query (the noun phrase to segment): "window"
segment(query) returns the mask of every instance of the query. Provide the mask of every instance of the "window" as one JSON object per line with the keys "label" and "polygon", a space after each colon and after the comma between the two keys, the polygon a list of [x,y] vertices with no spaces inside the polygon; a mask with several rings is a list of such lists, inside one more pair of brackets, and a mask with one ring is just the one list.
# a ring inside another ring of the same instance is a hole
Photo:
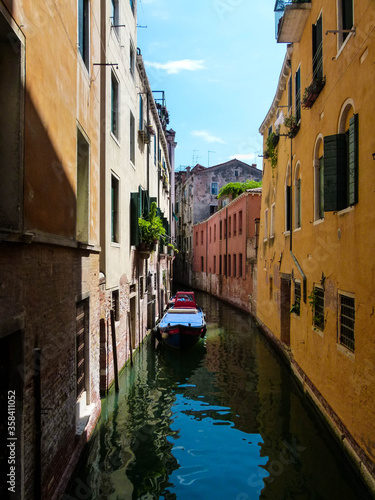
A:
{"label": "window", "polygon": [[275,204],[274,202],[271,206],[270,223],[270,237],[274,237],[275,233]]}
{"label": "window", "polygon": [[22,115],[24,96],[25,53],[23,44],[17,35],[23,36],[18,28],[16,34],[0,12],[0,59],[1,63],[0,80],[0,155],[1,159],[0,176],[0,227],[9,230],[21,230],[23,218],[23,136],[24,125]]}
{"label": "window", "polygon": [[130,64],[129,67],[131,75],[134,77],[135,73],[135,51],[134,46],[131,40],[130,40],[129,59]]}
{"label": "window", "polygon": [[216,254],[214,257],[214,274],[216,274]]}
{"label": "window", "polygon": [[[119,7],[118,0],[111,0],[111,14],[110,18],[111,22],[111,25],[117,27],[119,24]],[[119,33],[117,28],[115,28],[115,30],[117,34]]]}
{"label": "window", "polygon": [[114,312],[114,315],[115,321],[119,321],[120,319],[120,311],[119,294],[119,290],[113,290],[111,296],[111,308]]}
{"label": "window", "polygon": [[235,254],[233,254],[233,277],[236,277],[237,275],[237,255]]}
{"label": "window", "polygon": [[222,255],[220,255],[219,258],[219,274],[222,275]]}
{"label": "window", "polygon": [[285,183],[285,232],[289,232],[291,228],[292,209],[291,196],[291,169],[290,164],[288,164]]}
{"label": "window", "polygon": [[222,240],[222,228],[223,230],[222,224],[222,220],[220,220],[220,240]]}
{"label": "window", "polygon": [[353,0],[338,0],[338,45],[340,48],[349,35],[348,31],[352,29],[354,24]]}
{"label": "window", "polygon": [[239,227],[238,226],[239,235],[243,234],[242,233],[242,210],[240,210],[239,213],[239,218],[238,225]]}
{"label": "window", "polygon": [[319,330],[324,331],[324,290],[321,288],[315,286],[312,293],[309,297],[310,304],[313,310],[313,323],[314,327],[318,328]]}
{"label": "window", "polygon": [[78,49],[84,63],[87,68],[89,67],[89,0],[78,0]]}
{"label": "window", "polygon": [[232,219],[230,215],[228,223],[228,237],[231,238],[231,233],[232,223]]}
{"label": "window", "polygon": [[119,107],[119,83],[113,71],[111,77],[111,131],[117,139],[118,137],[118,127],[119,121],[118,117]]}
{"label": "window", "polygon": [[357,203],[358,201],[358,115],[354,114],[349,121],[349,128],[343,133],[324,137],[324,211],[336,211],[341,210]]}
{"label": "window", "polygon": [[209,241],[211,244],[212,240],[211,238],[212,234],[212,229],[210,226],[209,231]]}
{"label": "window", "polygon": [[216,182],[212,182],[211,185],[211,195],[216,196],[218,193],[218,183]]}
{"label": "window", "polygon": [[86,390],[86,382],[88,370],[88,361],[87,359],[89,326],[89,298],[76,303],[76,386],[77,400]]}
{"label": "window", "polygon": [[288,111],[290,115],[291,113],[293,104],[292,91],[292,77],[290,77],[288,81]]}
{"label": "window", "polygon": [[77,240],[83,243],[88,243],[89,239],[89,174],[90,152],[90,147],[88,142],[81,131],[78,128],[77,133],[77,192],[76,197],[77,201],[76,226],[76,234]]}
{"label": "window", "polygon": [[204,272],[204,258],[205,257],[201,256],[201,272]]}
{"label": "window", "polygon": [[227,219],[224,219],[224,239],[228,238],[227,237]]}
{"label": "window", "polygon": [[291,309],[291,313],[292,312],[298,316],[300,316],[300,312],[301,294],[301,283],[295,280],[294,285],[294,303]]}
{"label": "window", "polygon": [[218,207],[214,205],[210,205],[210,216],[214,214],[216,212],[217,208]]}
{"label": "window", "polygon": [[142,131],[143,129],[143,98],[142,94],[139,94],[139,130]]}
{"label": "window", "polygon": [[354,353],[355,346],[354,330],[355,324],[355,300],[353,296],[350,296],[339,293],[339,338],[340,344],[344,346]]}
{"label": "window", "polygon": [[312,35],[313,57],[313,81],[322,81],[323,77],[323,44],[322,21],[322,16],[320,16],[316,23],[312,27]]}
{"label": "window", "polygon": [[295,76],[295,114],[298,124],[298,122],[301,118],[301,81],[300,68],[296,71]]}
{"label": "window", "polygon": [[111,241],[117,243],[119,242],[119,179],[113,174],[111,174]]}
{"label": "window", "polygon": [[268,209],[266,209],[264,213],[264,239],[265,241],[268,237]]}
{"label": "window", "polygon": [[216,242],[216,223],[214,226],[214,242]]}
{"label": "window", "polygon": [[231,255],[228,255],[228,276],[230,277],[232,275],[231,262]]}
{"label": "window", "polygon": [[241,252],[239,255],[238,272],[238,276],[240,279],[243,275],[242,269],[243,263],[243,257]]}
{"label": "window", "polygon": [[135,166],[135,120],[134,116],[130,110],[130,160]]}
{"label": "window", "polygon": [[204,238],[203,237],[203,230],[201,230],[201,245],[203,245]]}
{"label": "window", "polygon": [[196,231],[196,246],[198,246],[198,231]]}
{"label": "window", "polygon": [[224,254],[223,259],[224,275],[227,276],[227,256],[225,255]]}
{"label": "window", "polygon": [[238,170],[235,170],[235,177],[238,177],[239,173],[238,174]]}
{"label": "window", "polygon": [[273,298],[273,276],[270,276],[269,279],[269,300],[272,300]]}
{"label": "window", "polygon": [[296,229],[301,227],[301,185],[300,170],[300,166],[301,165],[297,164],[295,172],[294,193],[294,228]]}
{"label": "window", "polygon": [[237,234],[237,214],[234,214],[233,217],[233,236],[235,237]]}

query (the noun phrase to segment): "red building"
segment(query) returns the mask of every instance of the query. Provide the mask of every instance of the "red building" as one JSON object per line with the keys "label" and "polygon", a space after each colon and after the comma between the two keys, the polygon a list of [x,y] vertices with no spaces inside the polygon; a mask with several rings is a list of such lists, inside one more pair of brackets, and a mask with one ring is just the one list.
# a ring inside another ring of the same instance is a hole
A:
{"label": "red building", "polygon": [[258,241],[258,227],[261,203],[261,188],[256,188],[245,192],[203,222],[194,225],[193,232],[193,287],[210,293],[242,309],[255,314],[256,298],[256,265]]}

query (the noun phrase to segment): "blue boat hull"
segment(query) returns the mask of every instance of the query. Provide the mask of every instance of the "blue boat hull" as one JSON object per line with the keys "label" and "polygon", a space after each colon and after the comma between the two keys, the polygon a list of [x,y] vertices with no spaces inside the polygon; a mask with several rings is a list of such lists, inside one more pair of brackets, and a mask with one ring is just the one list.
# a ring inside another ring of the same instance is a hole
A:
{"label": "blue boat hull", "polygon": [[158,326],[157,338],[167,345],[177,349],[187,349],[195,345],[206,333],[206,324],[203,312],[199,308],[195,315],[188,312],[184,314],[174,312],[172,307],[164,316]]}
{"label": "blue boat hull", "polygon": [[162,339],[163,343],[173,348],[183,350],[188,349],[194,346],[204,335],[205,331],[201,333],[200,332],[194,333],[181,331],[177,333],[170,333],[172,334],[164,333],[162,335]]}

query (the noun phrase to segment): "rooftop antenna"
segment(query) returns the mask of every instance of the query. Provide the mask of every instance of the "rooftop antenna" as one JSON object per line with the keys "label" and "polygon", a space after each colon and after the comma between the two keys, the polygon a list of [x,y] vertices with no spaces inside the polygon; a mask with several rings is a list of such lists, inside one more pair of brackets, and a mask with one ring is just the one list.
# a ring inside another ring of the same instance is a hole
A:
{"label": "rooftop antenna", "polygon": [[200,150],[193,150],[193,154],[192,163],[194,167],[195,165],[195,161],[198,161],[198,157],[199,159],[198,155],[195,155],[195,153],[196,153]]}
{"label": "rooftop antenna", "polygon": [[210,163],[209,156],[210,158],[210,153],[217,153],[214,151],[208,151],[208,168],[210,167]]}

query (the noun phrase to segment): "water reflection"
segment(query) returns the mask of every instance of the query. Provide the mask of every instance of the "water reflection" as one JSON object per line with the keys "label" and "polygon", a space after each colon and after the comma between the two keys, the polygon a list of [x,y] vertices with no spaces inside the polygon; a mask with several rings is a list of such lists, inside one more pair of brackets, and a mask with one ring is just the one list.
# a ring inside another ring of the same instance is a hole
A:
{"label": "water reflection", "polygon": [[348,464],[340,458],[335,444],[299,389],[281,360],[248,316],[229,307],[206,295],[198,294],[199,303],[207,313],[207,337],[186,354],[163,349],[156,354],[147,343],[139,351],[133,368],[128,367],[122,375],[119,395],[112,393],[103,402],[103,413],[100,424],[88,447],[83,464],[71,486],[68,498],[117,499],[233,499],[237,500],[262,499],[354,500],[370,498]]}

